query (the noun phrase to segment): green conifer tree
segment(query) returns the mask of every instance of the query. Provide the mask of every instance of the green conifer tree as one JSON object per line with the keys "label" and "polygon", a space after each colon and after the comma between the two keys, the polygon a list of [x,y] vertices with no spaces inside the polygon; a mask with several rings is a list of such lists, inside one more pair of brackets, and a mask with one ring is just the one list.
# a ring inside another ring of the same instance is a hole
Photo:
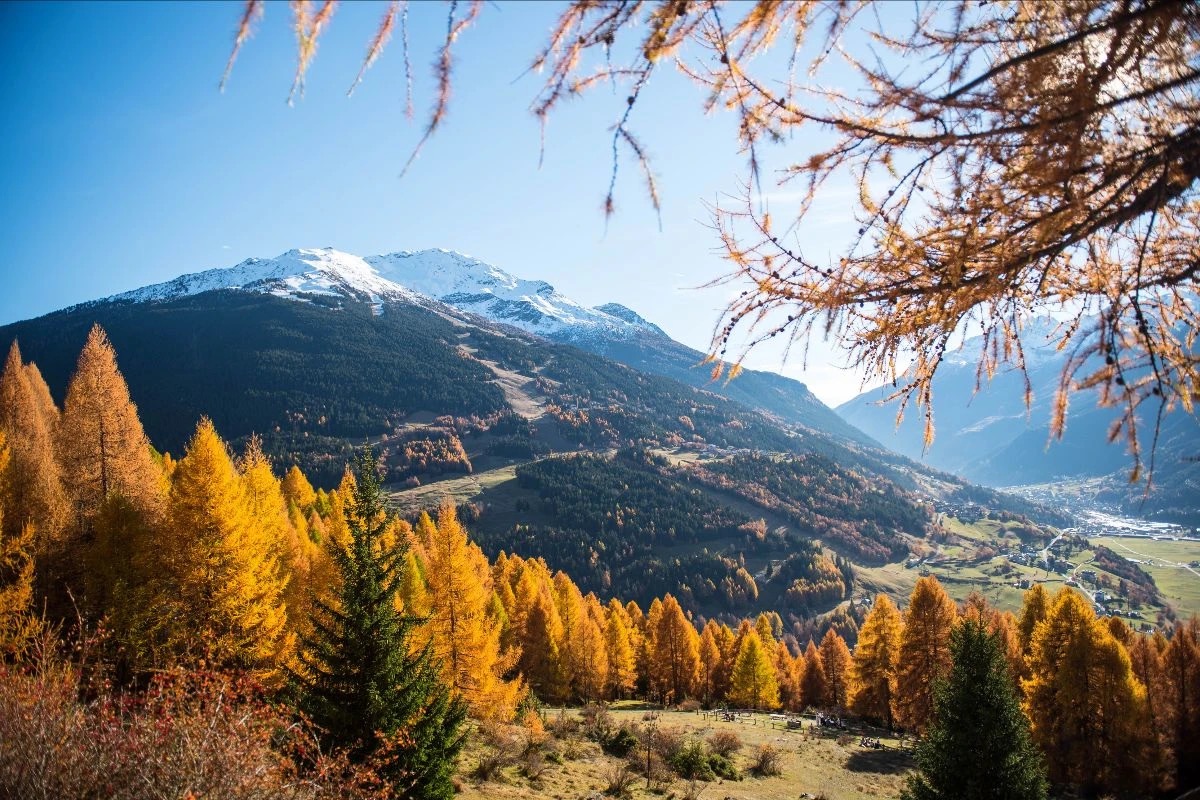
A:
{"label": "green conifer tree", "polygon": [[327,546],[340,578],[337,596],[316,599],[312,634],[303,639],[299,668],[294,675],[301,709],[326,731],[330,745],[348,748],[353,759],[362,760],[387,752],[383,769],[399,796],[428,800],[453,797],[454,760],[463,746],[466,706],[442,683],[429,644],[413,652],[408,643],[420,621],[397,612],[395,600],[407,561],[407,545],[402,538],[389,548],[380,547],[388,523],[373,452],[365,447],[357,459],[353,502],[346,504],[346,521],[350,536],[346,546]]}
{"label": "green conifer tree", "polygon": [[997,635],[980,622],[968,618],[955,627],[950,637],[951,668],[947,678],[934,684],[934,721],[915,751],[919,772],[910,778],[903,800],[1044,800],[1047,796],[1046,772],[1031,738],[1029,724],[1022,711]]}

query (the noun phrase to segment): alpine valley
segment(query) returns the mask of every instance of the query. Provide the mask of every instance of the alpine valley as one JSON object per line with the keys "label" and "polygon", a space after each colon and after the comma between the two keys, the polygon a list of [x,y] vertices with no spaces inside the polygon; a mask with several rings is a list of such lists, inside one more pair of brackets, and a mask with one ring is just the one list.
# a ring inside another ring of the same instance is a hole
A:
{"label": "alpine valley", "polygon": [[[1069,525],[1069,517],[927,467],[889,451],[820,402],[803,384],[774,374],[747,371],[731,382],[712,382],[702,353],[674,341],[655,325],[620,304],[587,308],[540,281],[522,280],[483,262],[444,249],[360,257],[330,249],[305,249],[175,279],[0,328],[0,344],[17,338],[25,358],[37,364],[55,396],[61,397],[82,343],[95,322],[107,331],[151,442],[177,455],[203,415],[235,446],[257,433],[279,470],[296,464],[326,488],[339,482],[353,449],[369,441],[380,455],[392,503],[409,513],[451,500],[489,557],[504,551],[540,558],[572,575],[583,590],[644,601],[670,590],[687,609],[708,615],[777,611],[799,638],[820,615],[847,614],[845,600],[880,591],[906,596],[917,578],[916,562],[941,563],[951,592],[982,591],[1002,606],[1017,603],[1023,568],[996,555],[1053,537],[1043,525]],[[969,569],[970,578],[955,578],[947,565]]]}

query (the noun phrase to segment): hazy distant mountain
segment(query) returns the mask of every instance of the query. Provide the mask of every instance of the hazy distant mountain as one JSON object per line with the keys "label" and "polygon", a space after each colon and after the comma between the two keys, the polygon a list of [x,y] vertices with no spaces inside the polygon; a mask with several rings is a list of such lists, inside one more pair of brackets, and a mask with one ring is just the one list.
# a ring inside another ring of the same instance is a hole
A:
{"label": "hazy distant mountain", "polygon": [[[1107,434],[1115,415],[1113,409],[1097,407],[1093,393],[1073,395],[1063,440],[1051,440],[1049,430],[1052,403],[1065,358],[1046,339],[1054,326],[1046,320],[1028,329],[1026,353],[1035,402],[1027,412],[1024,403],[1024,382],[1017,371],[1001,373],[975,393],[975,358],[981,341],[972,338],[942,364],[933,385],[936,439],[927,452],[923,452],[923,417],[911,407],[898,429],[895,423],[896,405],[880,403],[894,389],[885,387],[869,391],[839,406],[837,411],[848,421],[887,446],[916,460],[989,486],[1011,486],[1085,478],[1106,477],[1097,499],[1118,504],[1133,513],[1148,513],[1182,519],[1200,517],[1200,471],[1192,458],[1200,455],[1200,423],[1195,416],[1175,412],[1164,420],[1155,465],[1155,491],[1143,506],[1143,486],[1129,486],[1127,481],[1131,460],[1123,444],[1108,444]],[[1152,428],[1147,424],[1142,429],[1148,435]]]}

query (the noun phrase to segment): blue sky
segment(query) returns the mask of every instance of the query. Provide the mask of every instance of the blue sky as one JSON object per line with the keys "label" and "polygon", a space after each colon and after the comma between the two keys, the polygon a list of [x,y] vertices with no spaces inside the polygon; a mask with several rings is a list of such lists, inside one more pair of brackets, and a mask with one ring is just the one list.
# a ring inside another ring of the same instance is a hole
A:
{"label": "blue sky", "polygon": [[[285,105],[296,57],[288,7],[270,2],[222,95],[217,88],[241,11],[241,3],[0,3],[0,95],[6,146],[0,149],[0,239],[4,244],[5,293],[0,293],[0,324],[191,272],[275,255],[294,247],[332,247],[362,255],[434,247],[452,248],[486,260],[522,277],[544,279],[583,303],[623,302],[681,341],[704,350],[730,289],[692,290],[725,272],[703,203],[736,190],[743,168],[730,115],[702,116],[703,95],[678,74],[662,74],[648,89],[635,111],[634,126],[649,149],[664,197],[661,232],[632,161],[621,163],[616,216],[606,224],[600,209],[610,172],[610,126],[624,106],[624,93],[602,89],[557,111],[547,131],[545,162],[539,170],[539,126],[527,109],[540,84],[537,75],[522,74],[552,23],[556,4],[491,3],[460,40],[450,116],[404,179],[398,177],[433,97],[430,64],[445,27],[445,4],[415,3],[410,18],[417,119],[404,117],[403,60],[397,35],[351,99],[345,96],[385,5],[371,2],[342,3],[318,46],[303,100]],[[841,402],[859,391],[859,377],[836,367],[839,353],[817,342],[804,371],[797,357],[784,364],[779,350],[758,350],[749,363],[803,379],[827,403]],[[832,191],[819,218],[831,250],[852,225],[848,204]],[[782,159],[805,143],[791,141],[777,150]],[[819,256],[824,243],[810,240],[805,250]],[[785,210],[789,194],[781,191],[774,201]]]}

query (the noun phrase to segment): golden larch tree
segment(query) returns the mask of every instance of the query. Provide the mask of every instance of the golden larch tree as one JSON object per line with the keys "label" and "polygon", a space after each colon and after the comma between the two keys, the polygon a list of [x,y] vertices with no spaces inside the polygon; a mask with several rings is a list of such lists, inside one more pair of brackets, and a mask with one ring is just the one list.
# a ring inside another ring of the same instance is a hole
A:
{"label": "golden larch tree", "polygon": [[895,705],[898,719],[902,725],[923,733],[933,718],[933,684],[948,672],[951,663],[950,652],[950,634],[957,618],[957,611],[954,603],[933,576],[919,578],[909,597],[909,603],[904,615],[904,628],[901,634]]}
{"label": "golden larch tree", "polygon": [[828,703],[839,709],[845,709],[849,705],[852,659],[852,655],[842,636],[831,628],[823,637],[820,646],[820,655],[827,687]]}
{"label": "golden larch tree", "polygon": [[1054,596],[1045,619],[1036,626],[1029,665],[1030,677],[1025,683],[1026,710],[1031,722],[1034,739],[1045,752],[1051,781],[1082,786],[1086,792],[1119,792],[1135,789],[1147,725],[1144,687],[1135,679],[1128,654],[1084,598],[1067,586]]}
{"label": "golden larch tree", "polygon": [[80,528],[85,528],[104,500],[114,493],[124,496],[150,519],[156,519],[162,510],[165,487],[161,469],[155,462],[146,436],[125,380],[117,365],[115,350],[100,325],[94,325],[89,333],[68,386],[63,409],[59,444],[64,475],[74,502]]}
{"label": "golden larch tree", "polygon": [[1200,784],[1200,622],[1194,617],[1187,622],[1177,624],[1161,656],[1165,693],[1164,713],[1174,769],[1174,784],[1180,791]]}
{"label": "golden larch tree", "polygon": [[447,503],[440,507],[428,547],[427,581],[429,585],[430,629],[435,657],[440,661],[443,682],[466,701],[473,716],[481,719],[512,720],[517,704],[524,695],[523,681],[506,679],[506,673],[514,667],[519,657],[516,651],[502,651],[500,642],[501,632],[500,622],[488,613],[492,596],[490,567],[482,551],[469,539],[451,504]]}
{"label": "golden larch tree", "polygon": [[743,639],[732,672],[729,702],[738,707],[758,709],[773,709],[779,707],[779,692],[773,655],[763,643],[756,630],[751,630]]}
{"label": "golden larch tree", "polygon": [[249,508],[265,540],[271,542],[272,554],[280,566],[282,575],[286,578],[284,596],[289,622],[289,633],[294,635],[306,632],[311,600],[315,588],[311,582],[312,562],[318,557],[319,547],[293,526],[279,479],[275,477],[270,460],[262,450],[260,438],[252,435],[238,464]]}
{"label": "golden larch tree", "polygon": [[709,619],[706,624],[701,634],[698,653],[699,657],[700,669],[697,685],[697,692],[704,703],[711,704],[716,697],[716,677],[720,668],[722,656],[717,637],[720,626],[715,620]]}
{"label": "golden larch tree", "polygon": [[[8,661],[19,655],[39,626],[30,612],[33,592],[32,528],[27,527],[13,535],[6,532],[3,522],[4,512],[3,493],[0,493],[0,659]],[[8,450],[4,433],[0,430],[0,484],[2,484],[9,460]]]}
{"label": "golden larch tree", "polygon": [[804,705],[819,709],[838,704],[831,702],[828,680],[824,664],[824,659],[821,649],[810,639],[802,657],[805,664],[805,668],[801,686],[801,693]]}
{"label": "golden larch tree", "polygon": [[[53,554],[70,517],[69,505],[53,441],[53,421],[30,382],[30,376],[22,361],[18,343],[13,341],[0,377],[0,430],[6,434],[10,457],[4,486],[7,534],[15,538],[29,526],[34,532],[34,557],[40,562]],[[44,592],[52,578],[39,568],[38,582]]]}
{"label": "golden larch tree", "polygon": [[668,593],[663,599],[660,612],[655,615],[653,608],[650,616],[653,633],[652,649],[650,657],[650,675],[652,685],[666,703],[678,703],[690,695],[699,671],[699,636],[674,596]]}
{"label": "golden larch tree", "polygon": [[876,599],[861,628],[851,664],[851,687],[849,708],[857,715],[878,721],[890,730],[893,726],[896,695],[896,681],[900,665],[899,652],[903,625],[900,613],[893,602],[886,595],[880,594]]}
{"label": "golden larch tree", "polygon": [[608,695],[613,699],[623,699],[633,691],[637,680],[636,665],[636,655],[627,614],[619,602],[614,598],[607,607],[605,636],[608,659]]}
{"label": "golden larch tree", "polygon": [[[801,690],[797,665],[797,659],[791,653],[785,642],[781,641],[775,644],[774,661],[778,689],[779,703],[789,711],[801,711]],[[799,660],[803,663],[802,655]]]}
{"label": "golden larch tree", "polygon": [[306,513],[312,510],[316,502],[316,494],[312,485],[298,465],[292,465],[286,473],[281,483],[281,489],[287,502],[294,504],[301,513]]}
{"label": "golden larch tree", "polygon": [[200,422],[176,470],[169,500],[169,540],[162,544],[163,572],[160,583],[160,600],[171,631],[173,649],[213,659],[217,664],[270,674],[277,666],[287,622],[284,594],[285,581],[270,534],[254,517],[239,473],[212,423],[206,418]]}
{"label": "golden larch tree", "polygon": [[574,672],[573,688],[580,700],[587,703],[603,699],[608,682],[609,664],[605,633],[606,625],[602,609],[594,594],[589,593],[583,600],[584,612],[576,624],[575,635],[576,644],[571,649],[573,656],[578,659]]}

